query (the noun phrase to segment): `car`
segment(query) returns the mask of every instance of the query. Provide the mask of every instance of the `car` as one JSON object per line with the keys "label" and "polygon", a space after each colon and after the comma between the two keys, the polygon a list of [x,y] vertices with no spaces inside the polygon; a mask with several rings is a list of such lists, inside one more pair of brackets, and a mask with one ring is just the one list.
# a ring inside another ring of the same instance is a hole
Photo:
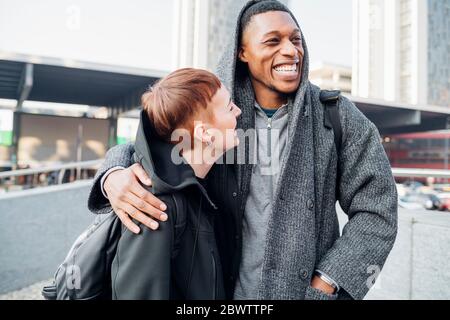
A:
{"label": "car", "polygon": [[424,184],[420,182],[416,181],[408,181],[403,183],[403,185],[408,189],[413,190],[413,191],[418,189],[424,186]]}
{"label": "car", "polygon": [[436,191],[444,193],[449,193],[450,191],[450,185],[448,184],[433,184],[433,187]]}
{"label": "car", "polygon": [[437,195],[438,197],[441,201],[441,207],[438,209],[441,211],[450,211],[450,193],[441,193]]}
{"label": "car", "polygon": [[435,194],[411,193],[401,197],[401,201],[408,203],[414,203],[422,205],[422,207],[428,210],[438,210],[441,208],[442,202]]}
{"label": "car", "polygon": [[415,202],[408,202],[406,198],[404,201],[403,197],[400,196],[398,199],[398,206],[401,208],[411,210],[423,210],[423,205]]}

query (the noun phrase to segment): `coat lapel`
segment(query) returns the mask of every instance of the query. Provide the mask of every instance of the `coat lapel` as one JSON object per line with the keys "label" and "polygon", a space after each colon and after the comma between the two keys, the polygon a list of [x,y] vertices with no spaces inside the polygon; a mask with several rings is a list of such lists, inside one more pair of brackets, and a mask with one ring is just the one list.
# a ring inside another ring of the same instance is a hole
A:
{"label": "coat lapel", "polygon": [[[263,280],[259,290],[260,298],[265,299],[280,297],[280,293],[284,292],[288,293],[297,290],[291,287],[298,283],[298,290],[302,290],[298,266],[303,266],[303,272],[313,272],[316,254],[315,247],[312,243],[316,243],[316,218],[314,147],[314,122],[310,112],[309,95],[305,95],[306,102],[302,105],[294,104],[290,115],[288,147],[286,157],[282,164],[278,187],[274,198],[273,211],[269,221],[266,245],[263,266]],[[273,277],[278,279],[280,288],[273,288]],[[287,266],[286,270],[277,270],[275,266]],[[280,271],[287,276],[281,278],[276,275]],[[292,297],[286,296],[281,298],[288,299]]]}

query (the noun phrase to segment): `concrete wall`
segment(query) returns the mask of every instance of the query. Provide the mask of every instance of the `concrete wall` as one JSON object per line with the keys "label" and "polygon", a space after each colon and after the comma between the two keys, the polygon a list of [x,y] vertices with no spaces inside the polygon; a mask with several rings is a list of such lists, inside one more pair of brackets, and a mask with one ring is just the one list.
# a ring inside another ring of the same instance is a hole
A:
{"label": "concrete wall", "polygon": [[109,127],[109,120],[41,115],[25,114],[21,114],[20,119],[20,132],[18,158],[20,164],[35,164],[78,161],[77,157],[77,143],[78,131],[80,124],[82,127],[82,156],[79,161],[86,161],[99,159],[104,157],[108,145]]}
{"label": "concrete wall", "polygon": [[80,233],[93,221],[94,216],[86,208],[88,191],[91,182],[80,182],[74,184],[23,191],[13,194],[0,196],[0,294],[23,288],[39,281],[51,278],[59,265],[65,257],[72,244]]}
{"label": "concrete wall", "polygon": [[[80,124],[82,127],[82,142],[81,144],[82,152],[80,161],[86,161],[99,159],[105,156],[109,142],[109,120],[105,119],[79,118],[73,117],[55,116],[24,113],[20,115],[20,134],[19,141],[18,160],[20,165],[38,165],[77,161],[77,143],[79,128]],[[0,166],[11,166],[12,147],[0,146]]]}
{"label": "concrete wall", "polygon": [[399,214],[399,231],[395,245],[377,282],[368,295],[366,299],[400,299],[404,300],[417,299],[450,299],[450,212],[443,213],[426,211],[420,212],[410,212],[400,209]]}

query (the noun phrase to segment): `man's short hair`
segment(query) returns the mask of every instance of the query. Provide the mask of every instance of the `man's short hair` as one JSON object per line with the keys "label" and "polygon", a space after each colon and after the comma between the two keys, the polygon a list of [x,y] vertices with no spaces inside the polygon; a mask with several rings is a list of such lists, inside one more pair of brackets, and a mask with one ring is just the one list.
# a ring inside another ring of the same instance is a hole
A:
{"label": "man's short hair", "polygon": [[242,16],[240,23],[240,41],[244,32],[250,23],[253,17],[256,15],[272,11],[281,11],[286,12],[292,15],[290,11],[285,5],[278,1],[274,0],[262,0],[257,2],[248,8],[247,9]]}

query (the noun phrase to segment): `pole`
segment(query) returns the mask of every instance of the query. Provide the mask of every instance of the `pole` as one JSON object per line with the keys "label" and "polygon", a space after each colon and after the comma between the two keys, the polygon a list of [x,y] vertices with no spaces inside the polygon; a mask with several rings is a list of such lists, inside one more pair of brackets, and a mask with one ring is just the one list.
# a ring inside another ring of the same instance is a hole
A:
{"label": "pole", "polygon": [[[81,122],[78,126],[77,145],[77,157],[76,162],[79,163],[82,161],[82,153],[83,133],[83,125]],[[77,167],[76,170],[76,179],[77,181],[80,180],[81,176],[81,167]]]}

